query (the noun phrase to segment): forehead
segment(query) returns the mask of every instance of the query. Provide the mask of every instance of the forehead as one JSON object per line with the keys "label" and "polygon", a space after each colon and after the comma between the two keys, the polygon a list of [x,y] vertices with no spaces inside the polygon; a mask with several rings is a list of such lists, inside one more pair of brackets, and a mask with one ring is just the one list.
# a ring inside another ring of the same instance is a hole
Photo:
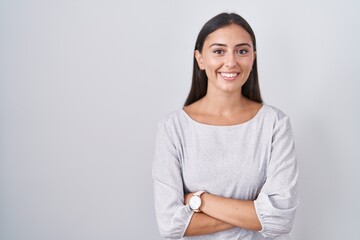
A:
{"label": "forehead", "polygon": [[229,46],[233,46],[238,44],[241,43],[247,43],[253,46],[250,34],[243,28],[240,26],[236,24],[232,24],[227,26],[220,28],[208,35],[206,39],[205,38],[204,46],[208,46],[214,43],[218,43],[225,44]]}

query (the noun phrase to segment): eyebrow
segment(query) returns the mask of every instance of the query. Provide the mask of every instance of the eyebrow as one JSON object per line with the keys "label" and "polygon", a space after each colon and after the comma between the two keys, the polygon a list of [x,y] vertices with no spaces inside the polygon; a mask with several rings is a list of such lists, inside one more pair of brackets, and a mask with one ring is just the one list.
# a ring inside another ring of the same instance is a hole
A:
{"label": "eyebrow", "polygon": [[[214,43],[210,45],[209,48],[214,46],[218,46],[227,47],[227,45],[226,44],[218,43]],[[245,46],[243,45],[247,46],[251,48],[250,44],[246,43],[241,43],[234,46],[236,47]]]}

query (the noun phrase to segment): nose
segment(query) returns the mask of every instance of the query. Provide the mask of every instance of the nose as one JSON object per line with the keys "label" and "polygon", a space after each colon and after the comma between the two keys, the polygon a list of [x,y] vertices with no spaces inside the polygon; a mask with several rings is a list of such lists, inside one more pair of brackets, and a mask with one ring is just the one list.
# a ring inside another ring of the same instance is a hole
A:
{"label": "nose", "polygon": [[235,53],[229,53],[226,58],[225,61],[225,67],[232,68],[236,66],[236,60],[234,54]]}

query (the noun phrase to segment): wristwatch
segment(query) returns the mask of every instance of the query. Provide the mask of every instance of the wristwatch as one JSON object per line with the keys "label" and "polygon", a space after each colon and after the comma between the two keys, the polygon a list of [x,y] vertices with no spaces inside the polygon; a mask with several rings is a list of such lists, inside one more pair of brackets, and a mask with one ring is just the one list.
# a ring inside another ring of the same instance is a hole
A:
{"label": "wristwatch", "polygon": [[190,198],[189,203],[190,209],[195,212],[201,212],[200,209],[202,202],[202,201],[200,196],[206,191],[197,191],[199,192],[194,193],[192,197]]}

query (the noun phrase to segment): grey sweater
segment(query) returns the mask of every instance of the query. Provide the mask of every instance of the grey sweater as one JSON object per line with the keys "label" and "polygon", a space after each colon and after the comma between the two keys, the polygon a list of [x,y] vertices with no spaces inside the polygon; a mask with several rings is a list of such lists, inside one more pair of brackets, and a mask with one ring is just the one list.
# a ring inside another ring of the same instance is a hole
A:
{"label": "grey sweater", "polygon": [[[247,240],[258,240],[267,238],[279,240],[290,239],[289,233],[293,224],[296,209],[298,205],[298,195],[297,190],[298,168],[296,160],[292,130],[288,116],[278,109],[269,105],[264,104],[257,114],[250,120],[244,123],[230,126],[217,126],[204,124],[194,120],[182,109],[175,110],[159,121],[157,132],[152,173],[154,181],[154,195],[156,216],[161,236],[165,238],[178,239],[197,239],[226,240],[230,239]],[[217,233],[193,237],[183,237],[184,234],[193,214],[188,205],[183,205],[184,194],[198,191],[203,190],[216,195],[245,200],[254,200],[255,208],[263,229],[258,232],[239,228],[235,228]]]}

